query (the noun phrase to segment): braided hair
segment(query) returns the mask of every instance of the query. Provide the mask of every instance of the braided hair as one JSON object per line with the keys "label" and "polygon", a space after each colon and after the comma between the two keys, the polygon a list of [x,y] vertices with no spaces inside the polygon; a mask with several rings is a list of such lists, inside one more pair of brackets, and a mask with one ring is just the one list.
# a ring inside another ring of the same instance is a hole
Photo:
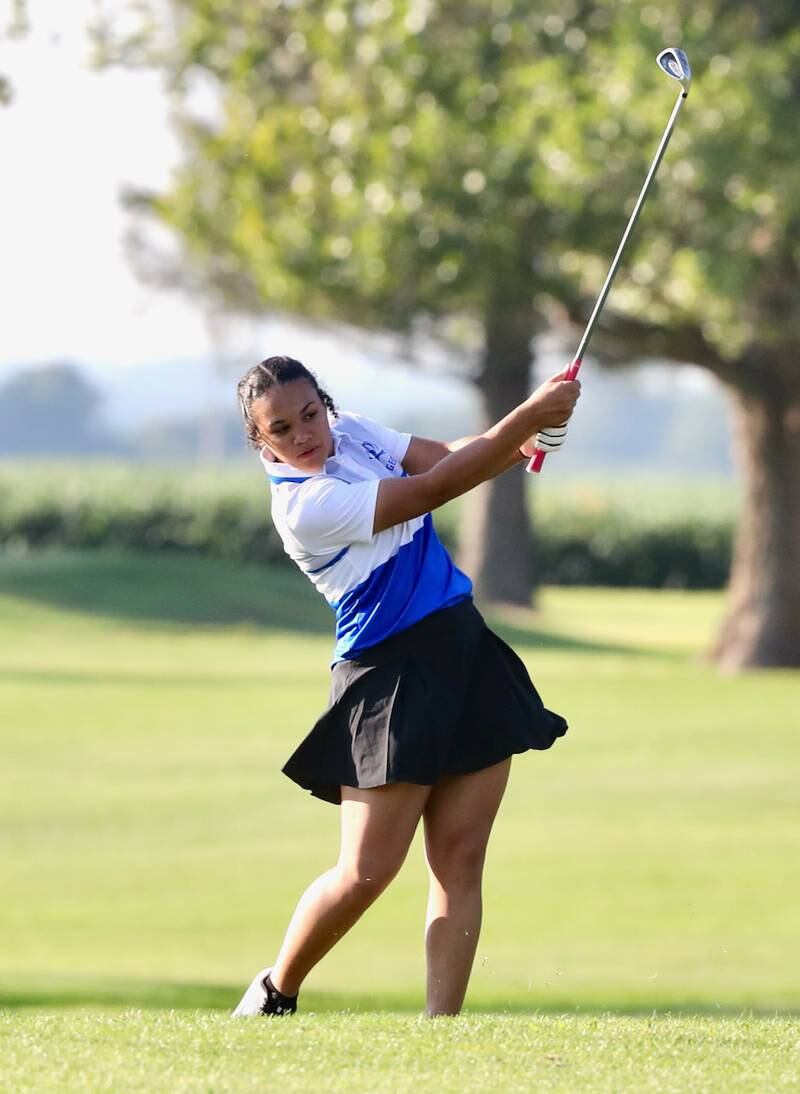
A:
{"label": "braided hair", "polygon": [[323,404],[333,417],[337,417],[338,413],[332,398],[320,385],[315,375],[299,361],[287,356],[271,356],[253,367],[242,377],[237,386],[237,391],[244,424],[247,443],[250,448],[259,449],[264,445],[251,414],[251,407],[253,402],[265,395],[271,388],[297,380],[306,380],[311,383]]}

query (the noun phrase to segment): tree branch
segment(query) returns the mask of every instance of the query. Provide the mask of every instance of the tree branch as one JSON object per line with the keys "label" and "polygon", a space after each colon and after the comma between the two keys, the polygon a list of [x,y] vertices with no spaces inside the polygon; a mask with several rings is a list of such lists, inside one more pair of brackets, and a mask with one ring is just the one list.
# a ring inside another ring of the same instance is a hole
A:
{"label": "tree branch", "polygon": [[[687,324],[670,328],[660,327],[631,318],[611,313],[598,324],[593,336],[592,352],[605,366],[617,368],[635,364],[645,358],[658,358],[676,363],[691,364],[706,368],[724,383],[736,388],[749,389],[753,387],[753,377],[742,357],[731,360],[723,358],[695,324]],[[570,335],[576,339],[582,333],[584,320],[568,319]]]}

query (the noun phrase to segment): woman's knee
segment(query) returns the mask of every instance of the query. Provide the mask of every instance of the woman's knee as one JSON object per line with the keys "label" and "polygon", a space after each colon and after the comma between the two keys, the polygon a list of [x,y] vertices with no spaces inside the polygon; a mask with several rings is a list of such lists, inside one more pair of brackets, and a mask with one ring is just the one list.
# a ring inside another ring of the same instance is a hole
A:
{"label": "woman's knee", "polygon": [[488,842],[494,819],[503,796],[510,768],[510,758],[475,773],[447,778],[435,787],[425,812],[426,853],[431,874],[445,888],[467,890],[480,886]]}
{"label": "woman's knee", "polygon": [[479,838],[470,833],[465,833],[462,837],[439,842],[431,841],[426,846],[426,855],[430,872],[444,889],[462,888],[467,889],[480,886],[482,878],[486,854],[486,840]]}
{"label": "woman's knee", "polygon": [[355,894],[359,893],[365,896],[372,894],[376,895],[386,888],[397,874],[405,858],[404,854],[389,854],[380,858],[370,859],[361,857],[339,859],[338,868],[341,880],[346,889]]}

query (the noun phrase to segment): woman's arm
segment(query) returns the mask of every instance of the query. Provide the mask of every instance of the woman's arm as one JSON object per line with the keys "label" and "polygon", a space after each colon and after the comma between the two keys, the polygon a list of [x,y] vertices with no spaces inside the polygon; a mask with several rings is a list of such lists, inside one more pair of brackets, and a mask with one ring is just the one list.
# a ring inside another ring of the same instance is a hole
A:
{"label": "woman's arm", "polygon": [[[378,489],[373,531],[377,532],[430,511],[467,492],[475,486],[496,476],[523,458],[518,449],[541,429],[566,422],[571,415],[580,392],[580,382],[565,380],[566,369],[537,388],[527,400],[483,434],[454,451],[449,451],[422,473],[410,472],[407,478],[381,480]],[[435,450],[427,449],[431,456]]]}
{"label": "woman's arm", "polygon": [[402,466],[408,475],[418,475],[427,472],[448,455],[476,439],[471,436],[448,442],[444,442],[413,436],[402,462]]}
{"label": "woman's arm", "polygon": [[[412,436],[407,452],[402,461],[402,466],[408,475],[419,475],[431,470],[434,466],[451,453],[457,451],[478,438],[477,436],[468,436],[449,442],[443,442]],[[512,467],[527,458],[523,453],[518,451],[508,462],[507,467]]]}

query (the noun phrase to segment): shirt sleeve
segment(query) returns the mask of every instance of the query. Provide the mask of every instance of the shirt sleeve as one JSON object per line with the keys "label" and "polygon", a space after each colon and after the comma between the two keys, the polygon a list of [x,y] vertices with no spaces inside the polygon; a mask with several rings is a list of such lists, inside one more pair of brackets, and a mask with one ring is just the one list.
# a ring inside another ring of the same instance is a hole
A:
{"label": "shirt sleeve", "polygon": [[384,426],[373,420],[360,415],[351,413],[349,416],[353,419],[366,431],[373,436],[376,443],[398,462],[402,461],[406,454],[412,437],[410,433],[399,432]]}
{"label": "shirt sleeve", "polygon": [[288,529],[306,551],[313,554],[323,554],[355,543],[369,542],[372,538],[379,479],[373,479],[352,484],[333,478],[316,478],[311,480],[298,491],[286,514]]}

